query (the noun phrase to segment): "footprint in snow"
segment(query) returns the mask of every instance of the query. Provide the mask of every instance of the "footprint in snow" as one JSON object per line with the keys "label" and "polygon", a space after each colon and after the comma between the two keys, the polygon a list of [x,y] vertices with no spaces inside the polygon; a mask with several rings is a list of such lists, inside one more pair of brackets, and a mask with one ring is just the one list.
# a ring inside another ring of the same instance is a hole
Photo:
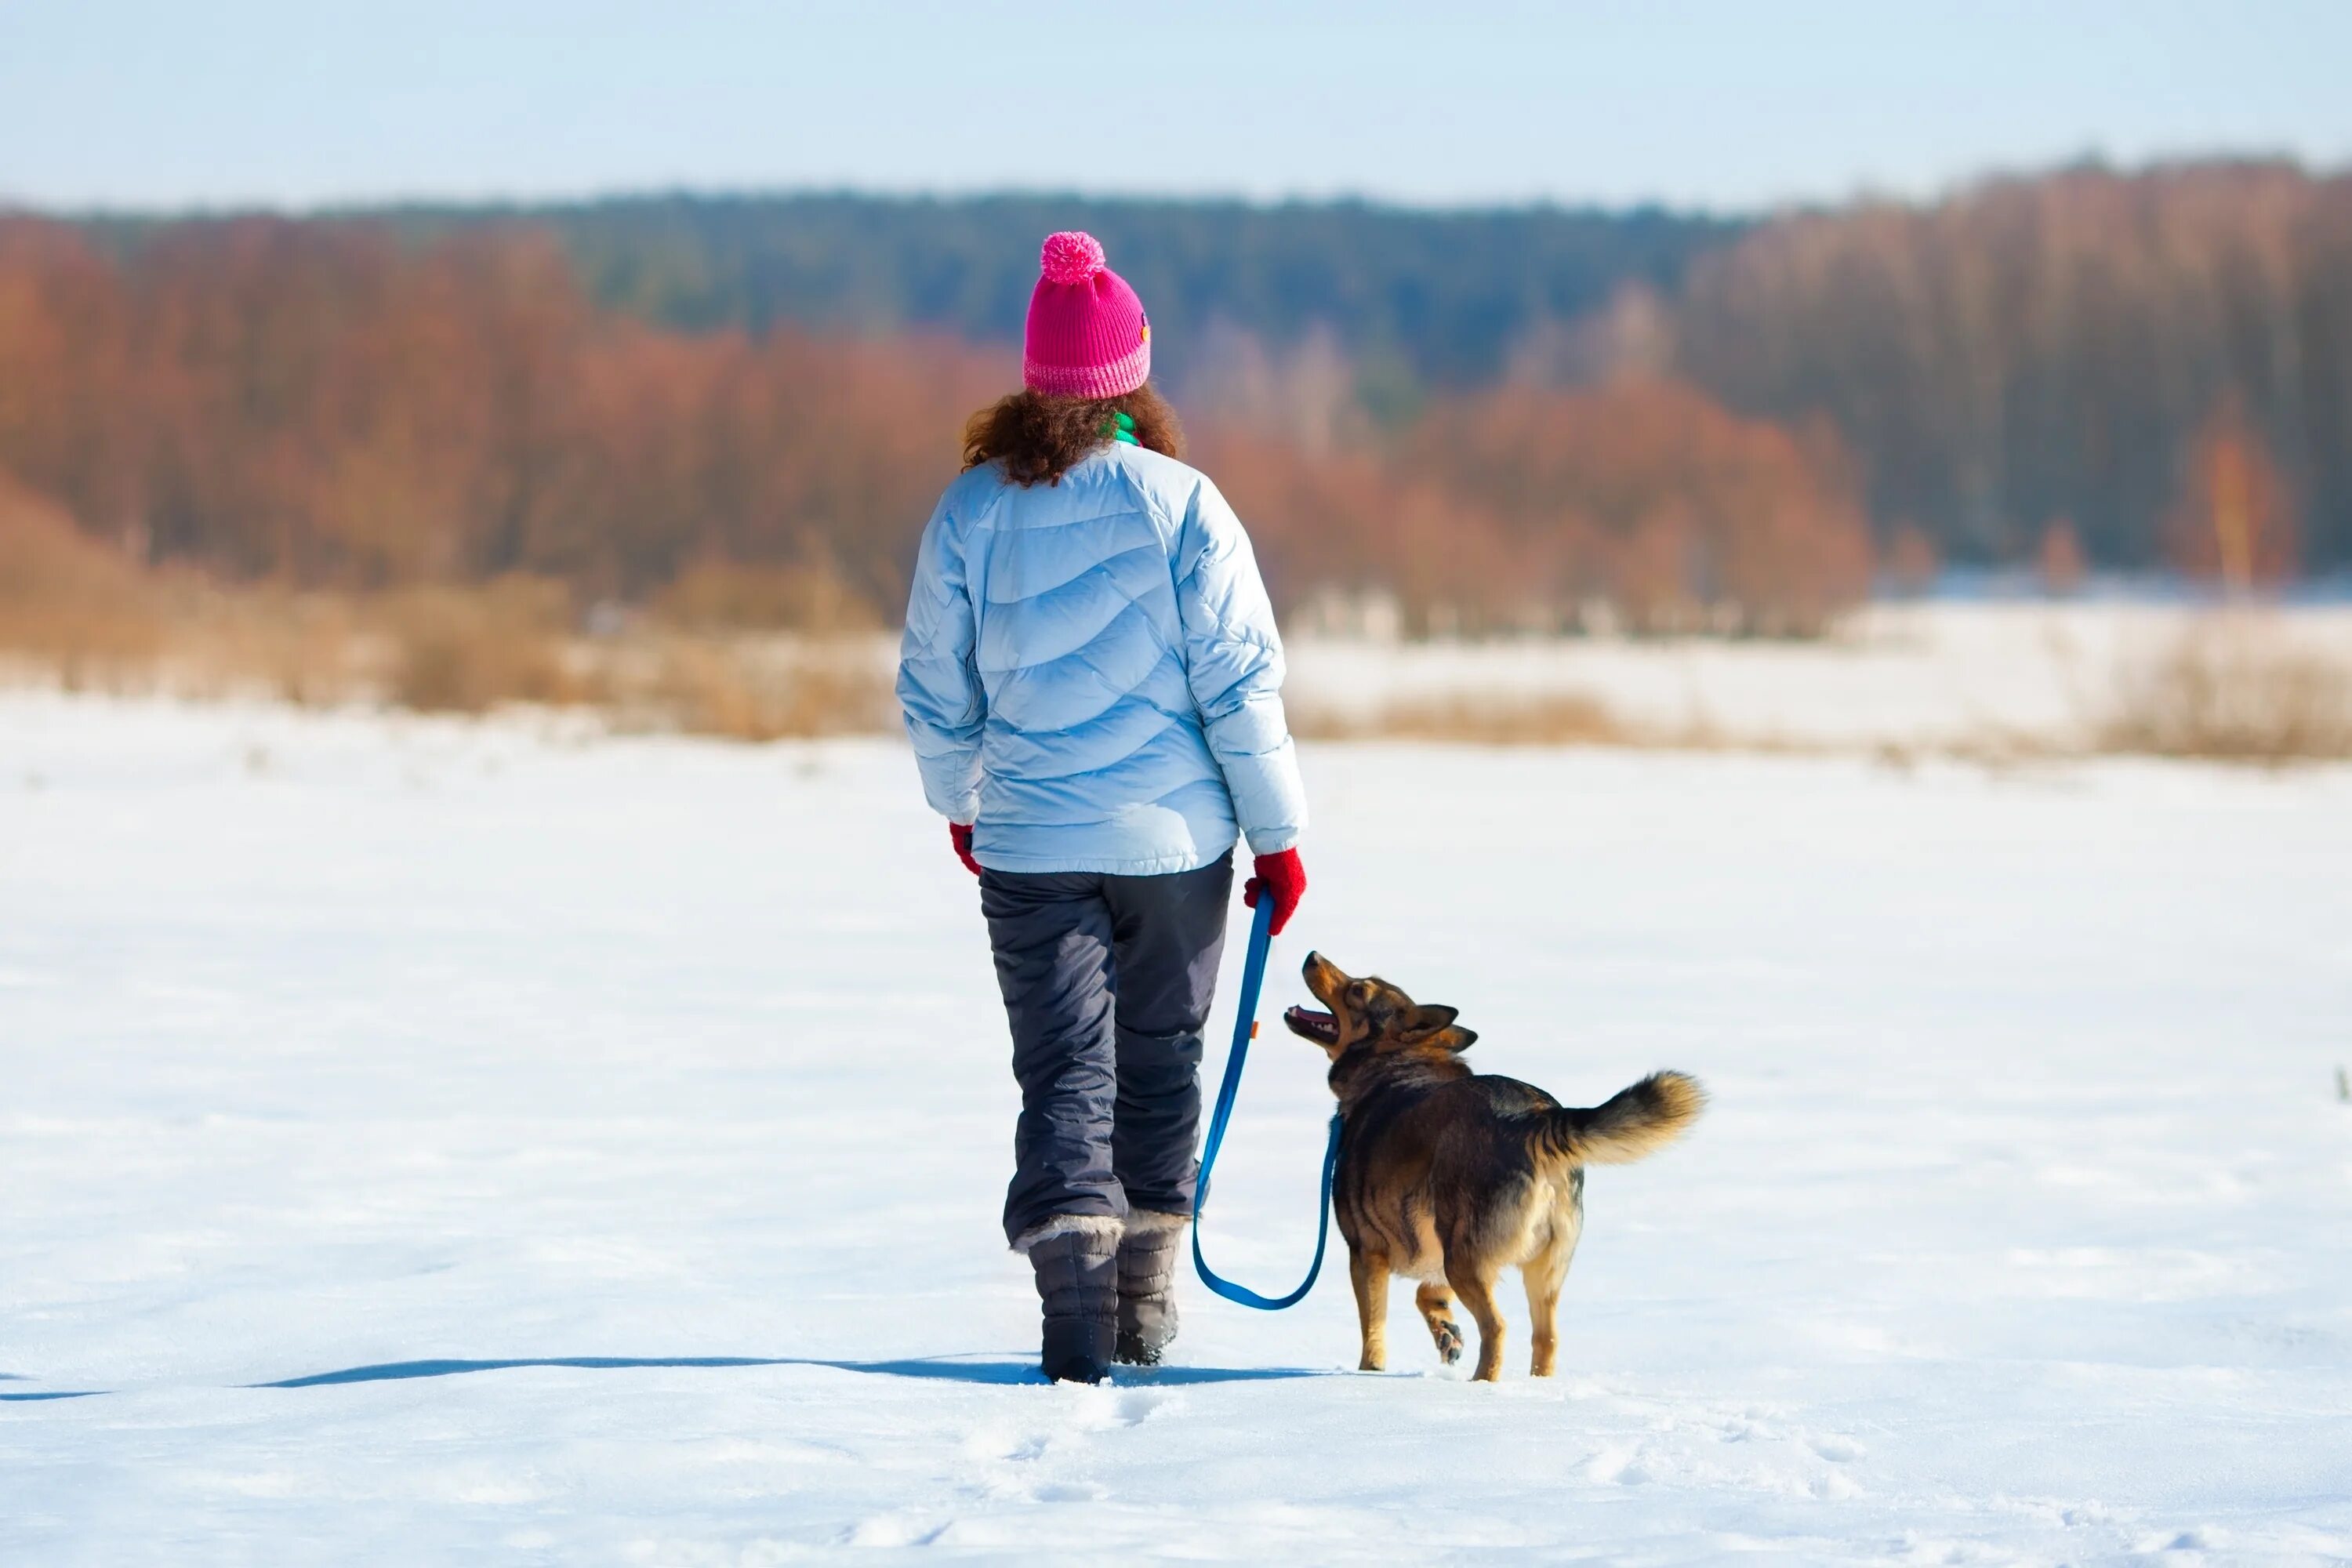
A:
{"label": "footprint in snow", "polygon": [[1082,1431],[1097,1431],[1139,1425],[1172,1402],[1170,1394],[1144,1389],[1116,1390],[1106,1387],[1079,1390],[1069,1412],[1068,1426]]}
{"label": "footprint in snow", "polygon": [[968,1458],[983,1463],[1031,1463],[1043,1458],[1053,1442],[1050,1433],[992,1424],[973,1431],[965,1438],[961,1448]]}
{"label": "footprint in snow", "polygon": [[950,1528],[953,1521],[931,1524],[908,1519],[902,1516],[882,1515],[860,1521],[841,1537],[841,1544],[858,1547],[896,1547],[929,1545]]}
{"label": "footprint in snow", "polygon": [[1118,1397],[1116,1409],[1120,1423],[1127,1426],[1138,1425],[1150,1418],[1169,1403],[1169,1396],[1163,1394],[1144,1390],[1124,1391]]}
{"label": "footprint in snow", "polygon": [[1810,1495],[1818,1500],[1834,1501],[1853,1500],[1864,1495],[1862,1488],[1842,1471],[1833,1470],[1811,1483],[1808,1489]]}
{"label": "footprint in snow", "polygon": [[1654,1479],[1640,1461],[1639,1449],[1632,1447],[1613,1447],[1599,1451],[1586,1465],[1586,1476],[1591,1480],[1601,1485],[1642,1485]]}

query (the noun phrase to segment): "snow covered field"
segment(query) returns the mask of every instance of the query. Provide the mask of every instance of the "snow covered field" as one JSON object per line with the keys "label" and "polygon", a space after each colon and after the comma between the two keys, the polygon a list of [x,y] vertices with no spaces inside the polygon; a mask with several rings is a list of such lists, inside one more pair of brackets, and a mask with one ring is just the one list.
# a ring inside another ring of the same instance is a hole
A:
{"label": "snow covered field", "polygon": [[[1290,695],[1302,707],[1339,719],[1370,720],[1385,705],[1431,701],[1505,704],[1570,696],[1592,700],[1633,729],[1664,734],[1703,733],[1734,743],[1829,749],[1970,746],[2023,742],[2063,749],[2082,746],[2146,672],[2216,619],[2210,608],[2128,601],[1937,601],[1876,604],[1850,617],[1832,638],[1809,642],[1580,639],[1457,644],[1290,640]],[[2254,616],[2263,643],[2325,661],[2352,677],[2352,609],[2325,604],[2264,611]]]}
{"label": "snow covered field", "polygon": [[[1104,1560],[2250,1563],[2352,1561],[2352,1117],[2333,1076],[2352,1059],[2352,771],[2272,775],[2120,763],[2007,775],[1840,760],[1310,746],[1310,899],[1277,952],[1266,1012],[1292,999],[1307,945],[1464,1009],[1478,1063],[1589,1104],[1655,1065],[1699,1074],[1717,1098],[1691,1142],[1643,1165],[1592,1173],[1588,1232],[1562,1305],[1562,1376],[1483,1387],[1437,1368],[1398,1292],[1392,1374],[1360,1376],[1343,1267],[1294,1312],[1261,1316],[1190,1293],[1174,1366],[1095,1390],[1030,1384],[1034,1298],[995,1228],[1013,1102],[976,900],[892,742],[778,746],[569,739],[532,728],[15,696],[0,710],[0,1563],[780,1563],[834,1557]],[[1314,1052],[1272,1029],[1255,1058],[1210,1226],[1219,1266],[1263,1288],[1287,1284],[1307,1256],[1325,1095]]]}

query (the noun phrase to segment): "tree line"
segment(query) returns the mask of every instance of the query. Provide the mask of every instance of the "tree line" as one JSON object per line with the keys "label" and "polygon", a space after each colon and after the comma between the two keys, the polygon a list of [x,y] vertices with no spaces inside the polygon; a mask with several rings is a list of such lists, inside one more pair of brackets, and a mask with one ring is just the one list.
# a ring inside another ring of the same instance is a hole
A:
{"label": "tree line", "polygon": [[[635,198],[513,209],[395,209],[368,216],[414,240],[520,224],[555,236],[589,297],[610,309],[689,333],[799,327],[864,337],[933,331],[980,343],[1016,344],[1041,233],[1091,227],[1152,305],[1162,379],[1194,415],[1284,426],[1311,445],[1409,426],[1430,400],[1496,386],[1591,388],[1634,373],[1683,380],[1736,411],[1799,427],[1825,418],[1846,440],[1881,548],[1979,564],[2034,561],[2049,539],[2072,539],[2092,563],[2137,571],[2179,563],[2186,471],[2222,426],[2278,479],[2279,550],[2306,572],[2352,569],[2352,181],[2281,163],[2203,162],[2123,173],[2092,166],[1985,183],[1924,205],[1871,202],[1736,222],[1648,210],[1408,211],[1349,203],[1273,205],[1016,197],[933,200],[837,195]],[[181,226],[113,223],[89,231],[108,249],[131,252]]]}
{"label": "tree line", "polygon": [[1806,632],[1885,576],[1922,581],[1939,561],[2027,563],[2062,586],[2095,566],[2165,566],[2249,584],[2352,566],[2352,184],[2276,164],[2215,164],[1995,182],[1928,205],[1874,205],[1724,225],[1650,214],[1411,214],[1359,206],[681,198],[549,209],[79,223],[0,215],[0,467],[130,556],[247,578],[364,588],[530,574],[567,583],[581,601],[667,602],[717,618],[813,624],[895,616],[917,527],[954,464],[961,418],[1010,384],[1038,232],[1074,222],[1097,228],[1154,306],[1160,367],[1209,466],[1242,507],[1285,602],[1382,598],[1415,630],[1546,628],[1605,620],[1659,629]]}
{"label": "tree line", "polygon": [[2272,574],[2352,567],[2352,178],[2318,179],[2282,164],[2208,164],[2124,176],[2092,169],[1989,184],[1932,206],[1872,205],[1767,223],[1692,266],[1672,301],[1668,363],[1733,406],[1773,418],[1827,416],[1862,459],[1869,506],[1884,534],[1915,528],[1949,557],[1984,563],[2025,560],[2051,530],[2070,531],[2094,561],[2119,567],[2199,566],[2212,550],[2196,497],[2211,490],[2215,462],[2260,469],[2267,539],[2249,551]]}
{"label": "tree line", "polygon": [[[583,602],[665,603],[704,617],[787,624],[895,617],[920,522],[957,462],[962,418],[1013,384],[1013,355],[947,337],[820,335],[800,327],[683,332],[597,304],[555,239],[531,228],[475,228],[421,240],[371,222],[251,219],[177,226],[125,252],[100,246],[73,226],[21,217],[0,222],[0,468],[138,560],[194,565],[225,576],[363,590],[525,574],[568,583]],[[1600,604],[1640,626],[1806,632],[1866,589],[1870,549],[1849,462],[1834,433],[1740,416],[1686,385],[1630,381],[1608,388],[1445,393],[1371,439],[1314,441],[1206,416],[1194,424],[1199,453],[1251,522],[1277,595],[1388,595],[1420,629],[1559,628]]]}
{"label": "tree line", "polygon": [[541,234],[489,230],[415,248],[370,226],[253,219],[179,229],[122,260],[105,256],[69,227],[37,220],[0,221],[0,466],[64,506],[85,529],[146,560],[189,563],[228,575],[362,589],[526,574],[562,578],[589,598],[640,598],[704,559],[797,564],[840,575],[855,596],[879,605],[902,594],[905,548],[952,461],[954,430],[968,408],[1000,389],[1006,356],[948,341],[868,345],[788,330],[685,335],[598,308],[586,296],[561,248]]}

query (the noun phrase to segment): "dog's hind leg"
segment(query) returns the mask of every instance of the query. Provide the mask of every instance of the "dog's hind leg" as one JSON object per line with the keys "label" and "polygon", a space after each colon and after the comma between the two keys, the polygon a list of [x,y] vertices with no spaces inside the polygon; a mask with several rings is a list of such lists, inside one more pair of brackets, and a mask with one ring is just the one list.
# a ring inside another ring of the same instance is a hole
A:
{"label": "dog's hind leg", "polygon": [[1580,1168],[1570,1173],[1566,1205],[1554,1208],[1547,1239],[1541,1248],[1520,1265],[1531,1317],[1531,1375],[1549,1378],[1555,1371],[1557,1345],[1556,1316],[1559,1294],[1580,1240],[1583,1217],[1583,1172]]}
{"label": "dog's hind leg", "polygon": [[1556,1246],[1522,1264],[1521,1270],[1530,1311],[1532,1352],[1530,1371],[1533,1377],[1550,1377],[1555,1372],[1557,1343],[1556,1315],[1559,1293],[1568,1268],[1571,1249]]}
{"label": "dog's hind leg", "polygon": [[1504,1321],[1493,1300],[1494,1272],[1476,1272],[1472,1267],[1448,1259],[1446,1279],[1480,1330],[1480,1347],[1473,1381],[1498,1381],[1506,1331]]}
{"label": "dog's hind leg", "polygon": [[1362,1349],[1359,1370],[1374,1372],[1385,1370],[1385,1332],[1391,1275],[1387,1256],[1350,1247],[1350,1273],[1360,1313]]}
{"label": "dog's hind leg", "polygon": [[1418,1287],[1415,1301],[1431,1331],[1443,1363],[1450,1365],[1459,1361],[1465,1340],[1458,1325],[1451,1316],[1454,1300],[1448,1288],[1440,1281],[1425,1281]]}

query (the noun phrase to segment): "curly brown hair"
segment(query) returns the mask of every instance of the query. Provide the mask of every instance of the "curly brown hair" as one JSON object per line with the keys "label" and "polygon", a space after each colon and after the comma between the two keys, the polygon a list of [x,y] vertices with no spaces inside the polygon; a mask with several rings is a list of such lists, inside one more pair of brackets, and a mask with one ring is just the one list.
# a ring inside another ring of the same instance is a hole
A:
{"label": "curly brown hair", "polygon": [[1076,462],[1111,440],[1106,433],[1117,413],[1129,415],[1137,444],[1166,456],[1181,458],[1184,447],[1181,427],[1173,410],[1149,382],[1126,395],[1106,399],[1049,396],[1024,388],[975,413],[967,422],[963,437],[964,469],[999,461],[1011,481],[1027,488],[1042,481],[1053,486]]}

